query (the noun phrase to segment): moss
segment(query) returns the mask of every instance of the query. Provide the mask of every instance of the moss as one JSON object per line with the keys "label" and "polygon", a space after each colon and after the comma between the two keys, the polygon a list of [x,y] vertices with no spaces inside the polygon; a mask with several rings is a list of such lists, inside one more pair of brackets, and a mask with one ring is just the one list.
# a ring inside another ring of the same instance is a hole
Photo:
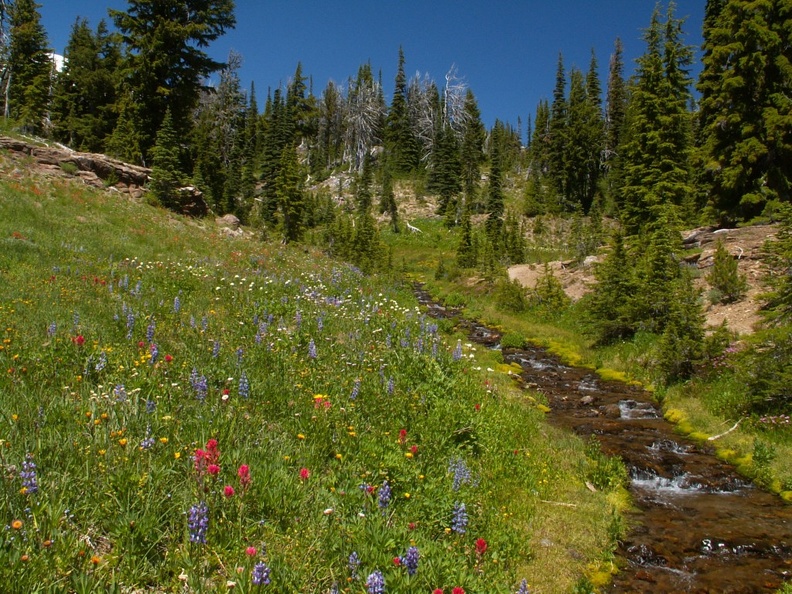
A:
{"label": "moss", "polygon": [[781,494],[780,495],[783,500],[788,503],[792,503],[792,491],[783,491],[779,493]]}
{"label": "moss", "polygon": [[682,410],[676,409],[668,409],[664,415],[665,420],[671,423],[676,424],[684,420],[686,418]]}
{"label": "moss", "polygon": [[539,410],[544,413],[548,413],[552,410],[550,408],[545,405],[541,404],[537,404],[536,407]]}
{"label": "moss", "polygon": [[702,432],[696,431],[691,432],[688,437],[696,441],[703,442],[707,441],[710,436],[707,434]]}

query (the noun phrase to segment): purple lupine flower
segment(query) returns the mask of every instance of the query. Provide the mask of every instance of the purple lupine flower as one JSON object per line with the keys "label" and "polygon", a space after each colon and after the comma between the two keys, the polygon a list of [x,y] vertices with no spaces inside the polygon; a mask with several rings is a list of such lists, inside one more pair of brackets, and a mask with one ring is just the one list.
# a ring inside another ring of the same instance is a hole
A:
{"label": "purple lupine flower", "polygon": [[208,505],[204,502],[200,502],[199,504],[191,506],[188,515],[188,525],[190,542],[206,544],[206,535],[209,521],[208,514]]}
{"label": "purple lupine flower", "polygon": [[149,348],[151,357],[150,358],[150,362],[152,365],[155,364],[158,357],[159,351],[157,345],[153,343],[151,343]]}
{"label": "purple lupine flower", "polygon": [[348,559],[348,566],[353,580],[358,579],[357,571],[361,563],[361,562],[357,553],[354,550],[350,555]]}
{"label": "purple lupine flower", "polygon": [[452,357],[454,361],[459,361],[462,357],[462,347],[461,340],[458,340],[457,344],[453,352]]}
{"label": "purple lupine flower", "polygon": [[270,576],[270,568],[263,562],[257,562],[252,571],[252,581],[253,585],[259,586],[264,585],[268,585],[271,583]]}
{"label": "purple lupine flower", "polygon": [[367,577],[366,584],[368,594],[385,594],[385,580],[381,571],[376,570]]}
{"label": "purple lupine flower", "polygon": [[25,459],[22,464],[22,469],[19,474],[19,475],[22,480],[23,487],[25,494],[34,494],[38,492],[38,485],[36,467],[32,453],[27,453]]}
{"label": "purple lupine flower", "polygon": [[152,320],[147,327],[146,334],[146,342],[152,343],[154,335],[156,327],[156,323]]}
{"label": "purple lupine flower", "polygon": [[175,313],[179,313],[181,307],[181,303],[180,298],[178,295],[174,298],[173,307],[173,312]]}
{"label": "purple lupine flower", "polygon": [[127,340],[131,339],[133,335],[133,331],[135,323],[135,316],[131,309],[127,313],[127,320],[126,324],[127,330]]}
{"label": "purple lupine flower", "polygon": [[248,398],[250,391],[250,385],[247,377],[245,372],[243,371],[240,377],[238,391],[239,389],[239,395],[243,398]]}
{"label": "purple lupine flower", "polygon": [[47,333],[49,337],[54,337],[56,333],[57,329],[57,326],[55,322],[52,322],[48,327],[47,329]]}
{"label": "purple lupine flower", "polygon": [[74,312],[73,317],[73,325],[75,329],[79,326],[80,320],[80,316],[78,312]]}
{"label": "purple lupine flower", "polygon": [[208,392],[208,383],[207,379],[204,375],[199,376],[197,371],[194,367],[190,376],[190,382],[197,399],[201,401],[205,400]]}
{"label": "purple lupine flower", "polygon": [[191,328],[196,328],[196,323],[195,318],[192,314],[190,317],[189,323]]}
{"label": "purple lupine flower", "polygon": [[300,311],[298,309],[295,314],[295,323],[298,331],[300,327],[302,322],[302,315]]}
{"label": "purple lupine flower", "polygon": [[317,327],[319,332],[321,332],[323,329],[324,322],[323,321],[323,317],[324,316],[320,315],[317,320]]}
{"label": "purple lupine flower", "polygon": [[155,440],[153,437],[149,436],[142,440],[140,445],[141,449],[146,450],[150,449],[155,444]]}
{"label": "purple lupine flower", "polygon": [[385,340],[386,348],[390,349],[392,345],[392,339],[390,334],[389,333],[386,337],[386,342]]}
{"label": "purple lupine flower", "polygon": [[387,386],[387,393],[392,396],[394,392],[395,388],[395,380],[393,376],[391,376],[388,381]]}
{"label": "purple lupine flower", "polygon": [[127,401],[127,395],[124,384],[117,384],[114,389],[114,394],[116,398],[116,402],[122,403]]}
{"label": "purple lupine flower", "polygon": [[355,400],[357,397],[359,393],[361,383],[361,379],[357,377],[354,381],[352,391],[350,395],[350,400]]}
{"label": "purple lupine flower", "polygon": [[519,587],[515,594],[530,594],[527,583],[527,581],[524,577],[521,582]]}
{"label": "purple lupine flower", "polygon": [[452,489],[457,492],[463,484],[471,484],[472,482],[471,474],[470,470],[462,458],[457,457],[450,461],[448,470],[453,473],[453,482]]}
{"label": "purple lupine flower", "polygon": [[317,351],[315,343],[313,339],[311,339],[309,343],[308,350],[308,354],[309,358],[314,359],[318,358],[317,357]]}
{"label": "purple lupine flower", "polygon": [[387,507],[391,499],[391,489],[386,479],[383,483],[378,492],[378,501],[379,507],[383,509]]}
{"label": "purple lupine flower", "polygon": [[216,340],[213,341],[212,356],[213,358],[217,358],[219,356],[220,348],[220,342]]}
{"label": "purple lupine flower", "polygon": [[95,365],[95,371],[100,372],[106,368],[107,362],[107,356],[105,351],[101,351],[100,353],[98,362]]}
{"label": "purple lupine flower", "polygon": [[418,548],[414,546],[410,546],[404,556],[400,558],[400,562],[406,567],[408,575],[412,576],[417,572],[419,560],[419,553]]}
{"label": "purple lupine flower", "polygon": [[451,529],[459,534],[465,534],[468,521],[468,516],[466,511],[466,507],[464,503],[458,503],[454,505]]}
{"label": "purple lupine flower", "polygon": [[201,324],[202,330],[206,331],[206,330],[208,327],[208,320],[207,316],[203,316],[202,319]]}
{"label": "purple lupine flower", "polygon": [[156,409],[156,402],[152,400],[147,400],[146,403],[146,413],[152,414]]}

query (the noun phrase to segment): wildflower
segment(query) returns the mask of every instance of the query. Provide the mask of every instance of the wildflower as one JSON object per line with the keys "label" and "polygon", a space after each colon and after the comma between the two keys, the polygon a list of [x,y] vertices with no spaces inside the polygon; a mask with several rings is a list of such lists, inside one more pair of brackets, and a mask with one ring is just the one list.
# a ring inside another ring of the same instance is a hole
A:
{"label": "wildflower", "polygon": [[477,556],[481,557],[485,554],[488,547],[488,545],[485,539],[480,538],[475,541],[475,548]]}
{"label": "wildflower", "polygon": [[461,340],[458,340],[457,344],[453,352],[452,357],[454,361],[459,361],[462,357],[462,347]]}
{"label": "wildflower", "polygon": [[151,414],[156,410],[156,402],[151,400],[147,400],[146,403],[146,413]]}
{"label": "wildflower", "polygon": [[439,588],[437,588],[433,590],[432,594],[443,594],[443,589]]}
{"label": "wildflower", "polygon": [[107,356],[105,351],[102,351],[99,356],[99,361],[95,365],[95,371],[100,372],[106,368],[107,362]]}
{"label": "wildflower", "polygon": [[237,364],[241,364],[244,354],[244,348],[240,347],[236,349]]}
{"label": "wildflower", "polygon": [[20,530],[23,526],[23,522],[20,520],[14,520],[11,525],[11,527],[15,530]]}
{"label": "wildflower", "polygon": [[224,495],[226,498],[230,498],[234,496],[235,492],[234,488],[230,485],[226,485],[224,488]]}
{"label": "wildflower", "polygon": [[218,464],[211,464],[207,467],[207,472],[211,475],[213,476],[217,476],[221,470]]}
{"label": "wildflower", "polygon": [[47,329],[47,333],[49,337],[54,337],[56,333],[57,329],[57,326],[55,322],[52,322],[48,327]]}
{"label": "wildflower", "polygon": [[408,548],[408,549],[404,557],[400,559],[402,564],[407,568],[408,575],[412,576],[417,572],[419,560],[419,552],[416,546],[412,546]]}
{"label": "wildflower", "polygon": [[250,385],[247,377],[244,371],[243,371],[240,378],[239,383],[239,395],[243,398],[248,398],[250,391]]}
{"label": "wildflower", "polygon": [[216,439],[212,438],[207,441],[206,446],[206,450],[207,460],[211,463],[216,463],[219,459],[220,454],[218,448],[218,443]]}
{"label": "wildflower", "polygon": [[154,321],[152,321],[148,326],[146,332],[146,342],[151,343],[153,340],[156,325]]}
{"label": "wildflower", "polygon": [[250,476],[249,467],[247,464],[242,464],[238,469],[237,473],[240,481],[240,485],[244,488],[247,488],[250,484],[251,480]]}
{"label": "wildflower", "polygon": [[173,308],[174,313],[179,313],[181,305],[181,304],[179,296],[174,297]]}
{"label": "wildflower", "polygon": [[416,445],[412,445],[410,449],[410,452],[413,456],[418,454],[418,446]]}
{"label": "wildflower", "polygon": [[307,480],[310,476],[310,472],[308,468],[302,467],[299,472],[299,476],[302,481]]}
{"label": "wildflower", "polygon": [[72,337],[72,341],[75,345],[80,346],[84,345],[85,339],[82,335],[78,335],[74,337]]}
{"label": "wildflower", "polygon": [[123,447],[127,445],[128,441],[127,438],[122,438],[118,440],[119,445]]}
{"label": "wildflower", "polygon": [[36,468],[36,464],[34,463],[32,454],[28,453],[22,464],[22,470],[19,474],[23,484],[23,489],[25,494],[34,494],[38,492],[38,486]]}
{"label": "wildflower", "polygon": [[317,357],[317,351],[315,343],[313,339],[311,339],[309,343],[308,350],[308,354],[309,358],[314,359],[318,358]]}
{"label": "wildflower", "polygon": [[456,587],[452,589],[452,594],[465,594],[465,592],[463,588],[461,587]]}
{"label": "wildflower", "polygon": [[141,441],[141,443],[140,448],[143,450],[147,450],[151,448],[154,444],[156,440],[152,437],[148,437]]}
{"label": "wildflower", "polygon": [[173,360],[173,356],[170,354],[166,354],[164,359],[166,363],[171,363]]}
{"label": "wildflower", "polygon": [[389,485],[385,480],[379,490],[378,501],[379,507],[383,509],[387,507],[390,501],[391,497],[391,490]]}
{"label": "wildflower", "polygon": [[399,444],[403,444],[406,442],[407,436],[407,430],[405,429],[400,429],[399,432],[399,436],[398,438]]}
{"label": "wildflower", "polygon": [[125,386],[122,384],[117,384],[114,389],[114,394],[116,398],[116,402],[126,402],[127,398],[127,394],[125,390]]}
{"label": "wildflower", "polygon": [[527,581],[524,577],[521,582],[519,587],[515,594],[529,594],[528,585],[527,586]]}
{"label": "wildflower", "polygon": [[188,515],[188,525],[190,542],[206,544],[206,535],[208,527],[208,505],[204,502],[200,502],[199,504],[191,506]]}
{"label": "wildflower", "polygon": [[360,389],[361,379],[357,377],[354,381],[352,391],[350,395],[350,399],[354,401],[357,397]]}
{"label": "wildflower", "polygon": [[357,571],[361,563],[357,553],[354,550],[350,555],[348,559],[348,565],[351,575],[352,579],[357,579]]}
{"label": "wildflower", "polygon": [[91,558],[91,562],[94,566],[98,565],[101,561],[101,557],[97,556],[98,555],[93,555]]}
{"label": "wildflower", "polygon": [[394,377],[391,376],[388,381],[387,386],[387,391],[388,395],[393,395],[395,388],[395,381]]}
{"label": "wildflower", "polygon": [[252,571],[252,581],[253,585],[259,586],[264,585],[268,585],[271,583],[270,576],[270,568],[266,564],[262,562],[257,562]]}
{"label": "wildflower", "polygon": [[256,548],[252,546],[248,546],[245,551],[246,555],[250,556],[251,557],[256,556],[257,552]]}
{"label": "wildflower", "polygon": [[212,356],[213,358],[217,358],[219,356],[220,348],[220,342],[216,340],[213,341]]}
{"label": "wildflower", "polygon": [[367,577],[366,584],[368,594],[385,594],[385,580],[381,571],[376,570]]}
{"label": "wildflower", "polygon": [[462,458],[453,458],[449,464],[449,472],[453,472],[454,475],[452,487],[454,491],[458,491],[463,483],[471,484],[471,472]]}
{"label": "wildflower", "polygon": [[152,365],[155,364],[158,357],[159,351],[157,345],[153,343],[151,343],[149,348],[151,357],[150,358],[150,362]]}
{"label": "wildflower", "polygon": [[451,529],[459,534],[465,534],[468,521],[468,516],[466,511],[466,507],[464,503],[458,503],[454,505],[452,524]]}

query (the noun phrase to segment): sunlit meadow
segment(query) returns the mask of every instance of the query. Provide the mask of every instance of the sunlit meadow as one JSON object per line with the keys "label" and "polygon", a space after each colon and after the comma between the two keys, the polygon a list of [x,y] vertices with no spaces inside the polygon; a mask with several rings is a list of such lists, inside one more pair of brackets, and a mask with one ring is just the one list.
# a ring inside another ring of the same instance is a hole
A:
{"label": "sunlit meadow", "polygon": [[546,426],[533,399],[516,394],[504,369],[495,369],[473,346],[444,336],[418,308],[407,285],[370,277],[309,249],[221,237],[212,224],[175,217],[109,193],[29,176],[5,163],[0,198],[0,583],[17,592],[219,592],[488,592],[567,592],[600,562],[613,534],[608,493],[585,488],[597,469],[580,444]]}

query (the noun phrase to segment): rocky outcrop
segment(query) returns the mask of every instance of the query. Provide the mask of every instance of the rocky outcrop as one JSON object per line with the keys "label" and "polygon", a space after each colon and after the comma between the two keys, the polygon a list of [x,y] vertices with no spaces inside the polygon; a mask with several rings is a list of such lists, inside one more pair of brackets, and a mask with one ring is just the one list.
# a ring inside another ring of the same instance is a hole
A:
{"label": "rocky outcrop", "polygon": [[[0,136],[0,151],[5,151],[13,159],[28,158],[32,160],[32,166],[41,173],[52,176],[79,178],[87,185],[127,194],[135,199],[140,199],[143,195],[151,174],[151,169],[131,164],[100,154],[77,152],[64,147],[41,146],[13,138]],[[209,210],[201,192],[193,187],[180,188],[173,210],[182,214],[195,217],[207,216]]]}

